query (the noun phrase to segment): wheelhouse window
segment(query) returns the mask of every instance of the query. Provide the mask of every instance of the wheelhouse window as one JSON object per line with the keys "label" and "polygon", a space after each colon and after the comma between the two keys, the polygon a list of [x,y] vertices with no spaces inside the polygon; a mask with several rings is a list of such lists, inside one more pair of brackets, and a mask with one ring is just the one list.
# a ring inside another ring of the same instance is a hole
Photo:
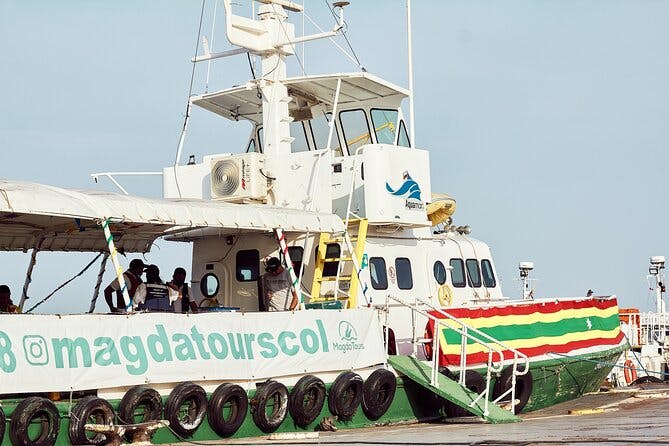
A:
{"label": "wheelhouse window", "polygon": [[371,109],[371,117],[376,137],[377,142],[383,144],[395,144],[398,115],[398,111],[389,109]]}
{"label": "wheelhouse window", "polygon": [[481,276],[478,261],[475,259],[466,259],[466,266],[467,270],[468,278],[472,287],[477,288],[481,287],[482,282],[481,281]]}
{"label": "wheelhouse window", "polygon": [[294,153],[304,152],[309,150],[309,147],[306,135],[305,129],[302,122],[298,121],[294,121],[289,124],[290,132],[290,136],[294,139],[291,144],[291,152]]}
{"label": "wheelhouse window", "polygon": [[446,269],[444,265],[441,261],[436,261],[433,266],[433,271],[434,277],[437,282],[439,285],[443,285],[446,281],[447,277]]}
{"label": "wheelhouse window", "polygon": [[413,285],[411,266],[410,260],[407,258],[395,258],[395,264],[397,279],[398,288],[404,290],[412,289]]}
{"label": "wheelhouse window", "polygon": [[462,259],[451,259],[449,263],[451,267],[451,277],[452,285],[458,288],[462,288],[466,286],[466,282],[464,268],[464,263]]}
{"label": "wheelhouse window", "polygon": [[260,259],[258,250],[242,250],[237,252],[236,257],[236,279],[241,282],[256,281],[259,276],[259,267]]}
{"label": "wheelhouse window", "polygon": [[398,146],[408,147],[412,147],[411,146],[404,121],[400,121],[399,130],[398,142]]}
{"label": "wheelhouse window", "polygon": [[[327,261],[329,259],[339,259],[341,255],[341,249],[339,243],[331,243],[327,244],[325,256],[326,261],[324,265],[323,270],[323,277],[332,277],[336,276],[338,271],[339,261],[337,260],[333,260]],[[316,248],[316,254],[318,257],[318,248]]]}
{"label": "wheelhouse window", "polygon": [[386,265],[385,259],[380,257],[372,257],[369,261],[371,283],[373,288],[379,290],[384,290],[388,288],[387,274]]}
{"label": "wheelhouse window", "polygon": [[[310,121],[316,150],[326,149],[328,141],[330,120],[333,118],[330,112],[325,115],[321,115],[314,118]],[[339,136],[336,126],[334,127],[331,145],[331,150],[334,152],[335,156],[343,156],[343,153]]]}
{"label": "wheelhouse window", "polygon": [[248,144],[247,147],[246,152],[248,153],[252,152],[256,152],[256,147],[255,140],[253,139],[251,139]]}
{"label": "wheelhouse window", "polygon": [[484,285],[489,288],[492,288],[496,286],[496,280],[492,266],[491,262],[487,259],[483,259],[481,262],[482,276]]}
{"label": "wheelhouse window", "polygon": [[291,260],[293,264],[294,271],[297,277],[301,276],[300,275],[300,271],[302,267],[303,255],[303,248],[299,246],[292,246],[288,248],[288,252]]}
{"label": "wheelhouse window", "polygon": [[371,137],[369,128],[364,110],[359,109],[355,110],[349,110],[340,112],[340,122],[343,132],[349,155],[354,155],[357,148],[363,145],[371,143]]}

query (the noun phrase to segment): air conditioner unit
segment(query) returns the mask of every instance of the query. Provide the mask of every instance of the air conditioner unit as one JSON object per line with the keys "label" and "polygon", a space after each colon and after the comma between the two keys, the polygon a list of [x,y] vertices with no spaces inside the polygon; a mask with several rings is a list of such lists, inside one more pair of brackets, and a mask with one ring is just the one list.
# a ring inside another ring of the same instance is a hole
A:
{"label": "air conditioner unit", "polygon": [[211,158],[211,198],[216,200],[236,202],[252,201],[263,201],[267,198],[268,180],[262,171],[265,163],[265,158],[263,154],[253,152],[242,154]]}

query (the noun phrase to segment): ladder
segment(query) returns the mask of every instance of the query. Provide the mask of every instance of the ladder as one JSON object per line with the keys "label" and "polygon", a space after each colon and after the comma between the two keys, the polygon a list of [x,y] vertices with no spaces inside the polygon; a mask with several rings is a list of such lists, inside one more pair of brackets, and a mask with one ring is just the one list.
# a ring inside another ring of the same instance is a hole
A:
{"label": "ladder", "polygon": [[[360,263],[363,257],[368,226],[368,219],[349,219],[345,231],[337,234],[321,233],[320,235],[315,265],[314,276],[311,291],[310,303],[342,301],[342,308],[357,308],[357,294],[361,283],[359,275],[362,267],[367,266]],[[321,296],[321,287],[323,282],[331,282],[335,281],[334,295]],[[327,257],[327,246],[335,243],[339,244],[340,248],[339,257]],[[324,275],[327,264],[338,263],[336,275]],[[342,291],[339,286],[340,281],[349,283],[348,291]],[[351,232],[356,234],[350,237]],[[346,275],[341,274],[346,271]]]}

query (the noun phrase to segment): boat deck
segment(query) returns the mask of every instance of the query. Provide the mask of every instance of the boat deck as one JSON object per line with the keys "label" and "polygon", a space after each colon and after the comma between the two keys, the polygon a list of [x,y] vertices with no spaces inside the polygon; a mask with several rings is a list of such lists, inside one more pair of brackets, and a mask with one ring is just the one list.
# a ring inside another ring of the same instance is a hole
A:
{"label": "boat deck", "polygon": [[[588,395],[573,401],[523,415],[523,422],[497,425],[483,423],[473,418],[449,419],[436,423],[401,425],[318,433],[317,438],[296,438],[283,440],[263,438],[231,440],[197,443],[202,444],[262,445],[271,444],[309,445],[313,444],[346,445],[468,445],[539,444],[543,445],[560,444],[584,445],[599,444],[669,444],[669,385],[645,385],[644,386]],[[304,433],[313,436],[317,433]]]}

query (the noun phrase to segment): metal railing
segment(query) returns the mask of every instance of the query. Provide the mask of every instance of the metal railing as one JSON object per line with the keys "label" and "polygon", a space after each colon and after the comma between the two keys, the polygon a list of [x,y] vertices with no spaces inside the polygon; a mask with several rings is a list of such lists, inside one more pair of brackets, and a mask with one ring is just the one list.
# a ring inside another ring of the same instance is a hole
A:
{"label": "metal railing", "polygon": [[[482,399],[484,400],[484,416],[489,415],[489,402],[497,403],[509,395],[511,396],[510,411],[515,414],[516,394],[516,377],[526,374],[529,370],[529,360],[528,356],[485,333],[469,325],[441,309],[422,299],[416,297],[414,303],[409,303],[398,297],[388,294],[386,298],[386,318],[388,318],[390,299],[412,310],[412,319],[417,314],[423,316],[433,323],[434,330],[431,339],[424,339],[424,343],[431,342],[432,346],[431,371],[430,385],[439,388],[438,378],[439,374],[440,340],[440,334],[442,327],[452,330],[461,335],[459,374],[458,383],[466,387],[467,353],[468,339],[484,347],[487,353],[487,360],[485,388],[468,406],[472,407]],[[501,373],[504,365],[510,361],[513,368],[510,388],[491,401],[489,395],[491,386],[492,374]],[[413,356],[416,357],[417,344],[422,342],[416,338],[414,322],[414,333],[412,337],[413,349]],[[503,349],[513,354],[513,359],[505,360]],[[519,370],[519,364],[523,364],[523,369]],[[419,305],[430,309],[419,308]],[[430,312],[439,314],[438,317]],[[386,319],[386,328],[389,323]],[[445,323],[450,320],[451,324]]]}

